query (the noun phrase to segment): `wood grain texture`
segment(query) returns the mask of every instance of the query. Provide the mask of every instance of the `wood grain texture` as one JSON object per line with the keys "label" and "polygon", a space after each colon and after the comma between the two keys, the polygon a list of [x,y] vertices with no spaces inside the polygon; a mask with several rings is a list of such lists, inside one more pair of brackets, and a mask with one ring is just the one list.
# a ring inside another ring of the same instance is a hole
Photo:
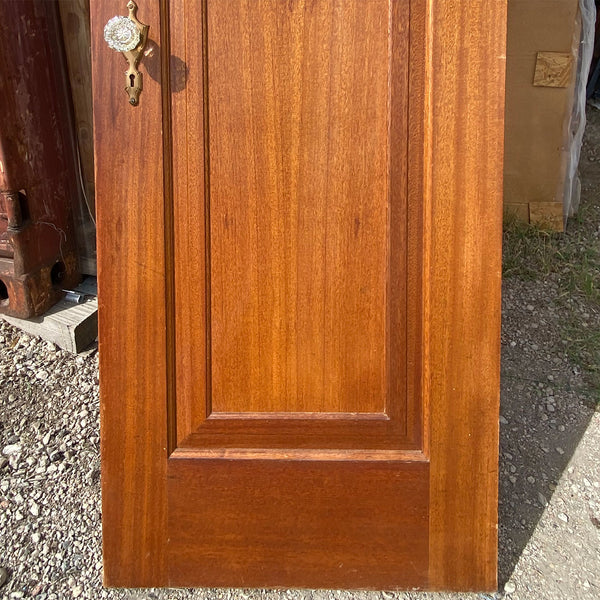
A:
{"label": "wood grain texture", "polygon": [[180,64],[185,77],[177,81],[177,70],[171,69],[171,82],[173,181],[174,260],[175,294],[175,320],[176,348],[187,350],[175,354],[175,368],[177,380],[176,431],[177,444],[181,444],[208,416],[211,384],[210,378],[209,347],[210,328],[208,295],[210,288],[210,273],[207,269],[207,240],[206,236],[209,213],[208,196],[208,168],[206,147],[208,140],[205,130],[207,125],[205,95],[204,28],[203,2],[180,2],[170,2],[170,30],[178,33],[171,36],[171,61]]}
{"label": "wood grain texture", "polygon": [[92,82],[90,47],[91,43],[90,28],[90,0],[59,0],[59,6],[69,72],[70,83],[77,130],[77,138],[83,176],[83,183],[91,212],[95,214],[94,150],[93,145]]}
{"label": "wood grain texture", "polygon": [[[390,109],[394,116],[387,136],[410,149],[389,156],[389,222],[394,221],[394,194],[409,194],[391,243],[404,244],[403,262],[388,271],[385,291],[401,289],[406,299],[386,306],[386,323],[404,324],[405,336],[393,342],[405,350],[410,370],[394,383],[410,393],[402,422],[392,404],[367,415],[332,411],[304,414],[278,412],[265,419],[261,410],[210,414],[212,321],[211,238],[210,105],[206,102],[211,63],[203,60],[208,47],[209,19],[201,2],[177,0],[150,7],[140,17],[153,27],[154,50],[143,61],[141,68],[160,73],[158,22],[166,29],[170,16],[171,46],[169,86],[146,77],[139,108],[131,109],[122,90],[122,58],[105,50],[100,34],[93,35],[100,240],[100,306],[105,583],[123,586],[204,585],[465,589],[493,589],[496,582],[501,178],[505,0],[393,0],[391,38],[410,39],[409,53],[392,51]],[[93,3],[93,31],[100,32],[107,18],[123,11],[113,0]],[[172,128],[160,108],[171,96]],[[177,437],[166,414],[175,407],[176,393]],[[174,307],[175,330],[165,314]],[[171,156],[174,197],[170,206]],[[285,11],[301,3],[285,2]],[[140,168],[130,169],[132,155]],[[277,167],[288,178],[292,171]]]}
{"label": "wood grain texture", "polygon": [[[212,406],[214,412],[384,412],[386,397],[386,287],[388,254],[389,128],[390,1],[304,0],[283,6],[276,0],[257,2],[249,0],[208,0],[208,74],[210,139]],[[398,91],[406,98],[406,86]],[[403,255],[391,257],[403,262]]]}
{"label": "wood grain texture", "polygon": [[150,77],[145,69],[160,58],[160,3],[146,3],[138,16],[151,26],[149,52],[140,66],[145,78],[139,107],[131,107],[124,89],[125,64],[122,56],[107,47],[101,34],[109,18],[125,12],[121,0],[91,2],[91,13],[94,98],[94,126],[98,228],[99,342],[100,368],[104,583],[126,587],[166,584],[165,546],[166,542],[166,357],[169,350],[166,345],[163,166],[161,84]]}
{"label": "wood grain texture", "polygon": [[434,0],[430,1],[431,55],[429,90],[431,101],[431,122],[428,169],[430,173],[429,220],[426,233],[430,250],[428,274],[429,288],[430,438],[431,480],[430,563],[429,584],[430,588],[464,590],[496,590],[497,538],[498,433],[502,192],[502,173],[506,0]]}
{"label": "wood grain texture", "polygon": [[350,413],[313,413],[310,418],[292,413],[266,413],[250,414],[246,413],[230,414],[224,413],[207,419],[198,429],[180,442],[179,448],[300,448],[379,449],[421,449],[420,437],[413,424],[408,432],[402,419],[392,419],[382,414],[357,415]]}
{"label": "wood grain texture", "polygon": [[170,529],[169,555],[171,585],[220,587],[234,584],[241,587],[368,588],[423,587],[427,582],[428,463],[325,461],[310,462],[287,460],[190,460],[171,457],[169,464]]}
{"label": "wood grain texture", "polygon": [[572,75],[573,57],[570,53],[550,52],[538,52],[537,54],[533,85],[540,87],[552,87],[565,88],[569,86],[572,80]]}
{"label": "wood grain texture", "polygon": [[[192,443],[191,436],[211,414],[224,417],[232,412],[292,412],[387,413],[394,422],[396,445],[421,438],[421,416],[416,393],[407,400],[407,300],[418,310],[420,292],[418,250],[413,250],[410,265],[407,256],[407,155],[409,44],[407,3],[372,0],[366,3],[294,2],[284,10],[271,0],[251,5],[240,0],[226,5],[211,2],[186,4],[185,16],[180,3],[171,3],[173,59],[185,64],[188,75],[184,91],[173,93],[177,347],[190,350],[178,353],[177,437],[180,443]],[[418,339],[410,349],[412,365],[418,363]],[[415,195],[414,230],[418,230],[418,199]],[[406,272],[411,268],[413,286],[407,291]],[[295,427],[305,435],[305,423],[299,420]],[[256,428],[253,445],[260,443]]]}

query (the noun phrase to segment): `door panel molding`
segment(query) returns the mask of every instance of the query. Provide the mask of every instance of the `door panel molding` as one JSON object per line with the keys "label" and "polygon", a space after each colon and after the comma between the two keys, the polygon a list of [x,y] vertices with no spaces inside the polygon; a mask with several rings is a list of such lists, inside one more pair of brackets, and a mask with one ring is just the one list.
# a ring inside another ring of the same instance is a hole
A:
{"label": "door panel molding", "polygon": [[346,461],[350,462],[359,461],[393,461],[398,463],[429,462],[429,458],[422,452],[418,450],[375,450],[319,449],[304,449],[296,448],[292,449],[254,448],[183,448],[176,449],[168,459],[216,459],[239,460],[283,460],[316,461],[324,462],[329,461]]}

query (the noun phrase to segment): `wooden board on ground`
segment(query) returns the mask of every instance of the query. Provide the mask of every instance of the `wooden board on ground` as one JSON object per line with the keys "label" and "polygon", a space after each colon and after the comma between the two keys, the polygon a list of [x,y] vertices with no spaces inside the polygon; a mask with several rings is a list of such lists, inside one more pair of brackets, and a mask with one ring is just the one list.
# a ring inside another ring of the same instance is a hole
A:
{"label": "wooden board on ground", "polygon": [[79,304],[63,299],[42,316],[30,319],[21,319],[4,315],[1,316],[10,324],[33,336],[38,336],[47,341],[54,343],[62,349],[74,353],[80,353],[90,346],[97,336],[98,326],[98,303],[96,295],[96,278],[87,278],[74,290],[86,296],[85,303]]}

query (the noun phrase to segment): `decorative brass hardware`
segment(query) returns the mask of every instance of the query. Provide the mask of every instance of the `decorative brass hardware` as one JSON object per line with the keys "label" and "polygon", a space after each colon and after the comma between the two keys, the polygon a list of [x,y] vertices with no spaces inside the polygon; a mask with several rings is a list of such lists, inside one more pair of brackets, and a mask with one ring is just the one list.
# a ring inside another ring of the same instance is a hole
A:
{"label": "decorative brass hardware", "polygon": [[149,26],[141,23],[137,18],[137,4],[131,0],[126,4],[129,11],[129,17],[115,16],[108,21],[104,29],[104,38],[110,48],[122,53],[130,66],[125,73],[126,77],[125,91],[129,97],[129,103],[135,107],[139,102],[139,97],[143,87],[142,73],[137,69],[147,42]]}

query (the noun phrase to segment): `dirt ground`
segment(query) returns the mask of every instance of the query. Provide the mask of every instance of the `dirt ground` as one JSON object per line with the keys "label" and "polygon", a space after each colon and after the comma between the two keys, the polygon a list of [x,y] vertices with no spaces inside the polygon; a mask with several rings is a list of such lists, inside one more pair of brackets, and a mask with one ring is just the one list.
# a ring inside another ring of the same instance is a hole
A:
{"label": "dirt ground", "polygon": [[[194,598],[305,600],[389,599],[422,600],[491,599],[600,599],[600,386],[598,379],[600,356],[599,254],[600,246],[600,111],[591,110],[582,159],[583,192],[581,219],[574,220],[566,237],[549,239],[507,238],[505,257],[510,272],[504,280],[503,299],[500,478],[499,570],[500,590],[493,594],[431,594],[412,592],[378,592],[227,590],[104,590],[101,585],[101,516],[100,512],[97,354],[75,357],[43,341],[32,339],[0,320],[0,565],[7,570],[8,579],[0,588],[0,597],[10,599],[34,597],[41,600],[61,600],[65,598],[175,599]],[[542,266],[531,271],[532,260]]]}

